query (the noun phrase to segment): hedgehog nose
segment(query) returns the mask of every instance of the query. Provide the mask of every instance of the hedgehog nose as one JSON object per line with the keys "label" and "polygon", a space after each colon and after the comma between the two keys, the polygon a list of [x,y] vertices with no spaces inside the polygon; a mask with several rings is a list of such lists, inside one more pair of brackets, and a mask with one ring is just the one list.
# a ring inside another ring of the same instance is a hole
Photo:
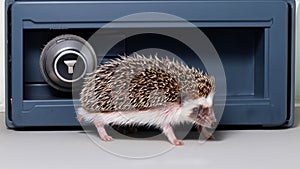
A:
{"label": "hedgehog nose", "polygon": [[211,124],[211,128],[216,128],[217,126],[217,122],[212,122]]}

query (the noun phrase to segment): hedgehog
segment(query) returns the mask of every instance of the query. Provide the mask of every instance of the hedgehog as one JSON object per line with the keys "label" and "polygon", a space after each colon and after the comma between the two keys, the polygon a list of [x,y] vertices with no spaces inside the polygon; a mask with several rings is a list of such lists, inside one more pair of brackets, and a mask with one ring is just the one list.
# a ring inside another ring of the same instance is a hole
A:
{"label": "hedgehog", "polygon": [[197,69],[188,67],[185,63],[166,57],[158,59],[157,55],[147,57],[136,53],[130,56],[120,56],[119,58],[111,60],[99,66],[96,70],[85,77],[80,95],[80,101],[82,106],[77,110],[77,116],[78,120],[92,123],[96,127],[101,139],[105,141],[109,141],[113,138],[108,135],[105,129],[105,125],[136,125],[153,126],[161,129],[171,143],[175,145],[183,145],[182,141],[177,139],[174,133],[172,126],[184,123],[190,123],[195,124],[200,132],[207,138],[213,137],[205,128],[216,128],[216,120],[213,109],[213,100],[215,92],[215,78]]}

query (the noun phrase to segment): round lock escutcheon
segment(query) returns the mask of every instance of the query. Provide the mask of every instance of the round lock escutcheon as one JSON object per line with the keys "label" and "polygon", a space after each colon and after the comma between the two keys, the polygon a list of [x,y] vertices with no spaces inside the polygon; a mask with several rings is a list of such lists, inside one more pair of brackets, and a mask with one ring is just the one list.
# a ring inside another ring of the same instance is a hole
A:
{"label": "round lock escutcheon", "polygon": [[82,80],[86,73],[91,73],[96,68],[97,64],[97,60],[96,55],[91,45],[87,41],[80,37],[75,35],[68,34],[66,35],[62,35],[55,38],[48,42],[41,54],[40,61],[40,66],[42,75],[46,82],[51,86],[56,89],[60,91],[67,92],[71,92],[73,87],[81,84]]}

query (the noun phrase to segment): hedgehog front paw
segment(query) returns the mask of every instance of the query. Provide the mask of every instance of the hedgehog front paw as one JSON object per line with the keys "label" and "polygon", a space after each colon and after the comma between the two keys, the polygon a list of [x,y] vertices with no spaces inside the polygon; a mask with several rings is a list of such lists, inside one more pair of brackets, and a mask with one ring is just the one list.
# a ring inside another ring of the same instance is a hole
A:
{"label": "hedgehog front paw", "polygon": [[185,145],[184,144],[184,142],[180,140],[175,139],[175,140],[172,141],[172,145],[173,144],[177,146]]}
{"label": "hedgehog front paw", "polygon": [[205,139],[210,140],[215,140],[214,134],[213,136],[212,134],[208,132],[206,128],[201,126],[198,126],[198,130],[201,136],[202,135]]}
{"label": "hedgehog front paw", "polygon": [[177,139],[170,124],[167,124],[162,126],[163,132],[167,137],[170,142],[174,145],[178,146],[183,145],[183,142],[179,140],[177,140]]}

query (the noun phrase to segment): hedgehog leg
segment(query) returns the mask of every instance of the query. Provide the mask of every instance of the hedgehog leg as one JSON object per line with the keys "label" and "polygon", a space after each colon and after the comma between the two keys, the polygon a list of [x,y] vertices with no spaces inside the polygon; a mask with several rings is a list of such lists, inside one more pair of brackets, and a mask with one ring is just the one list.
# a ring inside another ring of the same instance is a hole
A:
{"label": "hedgehog leg", "polygon": [[95,119],[94,122],[93,122],[96,127],[99,134],[102,140],[107,141],[111,141],[112,139],[112,137],[108,135],[104,127],[104,123],[102,121]]}
{"label": "hedgehog leg", "polygon": [[163,132],[167,137],[169,141],[173,144],[177,146],[179,145],[183,145],[184,143],[182,141],[178,140],[177,139],[170,124],[166,124],[168,125],[164,125],[162,128]]}
{"label": "hedgehog leg", "polygon": [[84,121],[83,120],[83,116],[78,114],[77,116],[77,120],[80,122]]}
{"label": "hedgehog leg", "polygon": [[212,134],[207,131],[206,128],[200,125],[198,126],[197,127],[197,128],[200,134],[204,136],[206,139],[210,140],[214,140],[215,138]]}

